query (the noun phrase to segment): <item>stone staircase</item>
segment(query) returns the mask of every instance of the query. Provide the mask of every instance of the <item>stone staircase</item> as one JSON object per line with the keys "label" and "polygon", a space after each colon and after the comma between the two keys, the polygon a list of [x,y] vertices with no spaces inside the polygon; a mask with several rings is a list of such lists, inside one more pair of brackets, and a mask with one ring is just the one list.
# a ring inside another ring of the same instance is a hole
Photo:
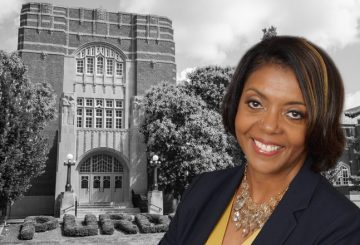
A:
{"label": "stone staircase", "polygon": [[[129,207],[131,205],[125,204],[116,204],[102,203],[99,203],[95,204],[80,204],[77,209],[77,219],[83,219],[86,214],[91,213],[97,216],[97,217],[101,214],[122,213],[131,213],[133,214],[140,213],[140,209],[139,208],[135,208]],[[67,214],[71,214],[75,215],[75,207],[73,207],[64,212]]]}

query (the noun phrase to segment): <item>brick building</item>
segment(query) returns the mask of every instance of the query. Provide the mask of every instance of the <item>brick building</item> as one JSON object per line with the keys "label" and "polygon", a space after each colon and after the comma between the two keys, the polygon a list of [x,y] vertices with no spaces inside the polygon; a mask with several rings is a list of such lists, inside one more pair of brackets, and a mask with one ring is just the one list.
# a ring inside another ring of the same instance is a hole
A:
{"label": "brick building", "polygon": [[360,177],[360,115],[360,106],[358,107],[352,108],[344,111],[344,115],[342,125],[345,134],[346,140],[346,144],[344,152],[338,162],[337,173],[337,177],[333,183],[340,191],[346,195],[353,201],[360,206],[360,186],[357,182]]}
{"label": "brick building", "polygon": [[22,6],[18,39],[18,51],[24,62],[28,67],[28,77],[35,82],[45,81],[51,84],[56,93],[59,111],[57,120],[52,122],[45,132],[49,143],[50,151],[45,174],[33,181],[33,185],[23,198],[12,206],[11,217],[18,217],[33,214],[53,214],[56,201],[65,189],[67,168],[64,163],[68,154],[72,154],[76,163],[71,172],[72,188],[80,203],[88,204],[99,203],[110,203],[131,206],[131,189],[140,194],[147,192],[147,165],[144,145],[138,129],[141,112],[138,96],[142,95],[151,86],[162,81],[176,82],[175,46],[173,36],[172,22],[166,17],[115,12],[108,12],[103,9],[70,8],[41,3],[27,3]]}

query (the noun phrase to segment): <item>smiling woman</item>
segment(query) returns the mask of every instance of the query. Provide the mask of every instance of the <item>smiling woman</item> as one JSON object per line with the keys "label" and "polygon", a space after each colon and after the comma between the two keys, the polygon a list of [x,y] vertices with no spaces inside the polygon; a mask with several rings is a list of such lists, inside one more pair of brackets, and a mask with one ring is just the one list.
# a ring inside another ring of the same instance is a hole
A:
{"label": "smiling woman", "polygon": [[326,53],[317,46],[302,38],[285,36],[278,36],[263,40],[248,51],[241,60],[235,72],[223,102],[223,121],[226,130],[236,138],[245,156],[247,162],[243,166],[202,174],[195,179],[184,195],[168,231],[160,244],[264,244],[268,245],[291,244],[360,244],[360,210],[344,196],[336,191],[320,173],[334,167],[344,148],[345,139],[339,122],[343,106],[344,89],[341,77],[335,65]]}

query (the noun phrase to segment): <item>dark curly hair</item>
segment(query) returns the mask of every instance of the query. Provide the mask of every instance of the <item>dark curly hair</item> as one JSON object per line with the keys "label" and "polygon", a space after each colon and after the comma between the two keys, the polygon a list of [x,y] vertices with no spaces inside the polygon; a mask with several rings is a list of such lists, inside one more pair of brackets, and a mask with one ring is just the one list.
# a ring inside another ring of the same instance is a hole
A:
{"label": "dark curly hair", "polygon": [[336,161],[341,155],[343,151],[345,143],[345,138],[341,127],[340,120],[343,108],[344,94],[344,89],[341,76],[337,68],[332,60],[325,51],[304,38],[288,36],[276,36],[263,40],[247,51],[240,61],[233,76],[224,98],[222,111],[223,123],[226,131],[235,136],[235,118],[239,102],[245,82],[252,73],[263,65],[268,64],[277,64],[291,69],[294,73],[296,77],[303,95],[308,113],[307,127],[305,139],[307,152],[314,159],[312,169],[317,172],[328,170],[336,165]]}

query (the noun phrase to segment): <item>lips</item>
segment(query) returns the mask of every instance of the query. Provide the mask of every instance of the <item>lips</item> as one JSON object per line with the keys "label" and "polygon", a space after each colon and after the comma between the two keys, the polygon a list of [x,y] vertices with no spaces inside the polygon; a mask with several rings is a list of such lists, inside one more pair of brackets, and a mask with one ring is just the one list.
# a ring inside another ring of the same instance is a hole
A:
{"label": "lips", "polygon": [[253,140],[253,144],[255,151],[263,155],[270,156],[271,156],[275,155],[279,153],[283,147],[283,146],[272,143],[265,143],[264,141],[257,139],[251,139]]}

